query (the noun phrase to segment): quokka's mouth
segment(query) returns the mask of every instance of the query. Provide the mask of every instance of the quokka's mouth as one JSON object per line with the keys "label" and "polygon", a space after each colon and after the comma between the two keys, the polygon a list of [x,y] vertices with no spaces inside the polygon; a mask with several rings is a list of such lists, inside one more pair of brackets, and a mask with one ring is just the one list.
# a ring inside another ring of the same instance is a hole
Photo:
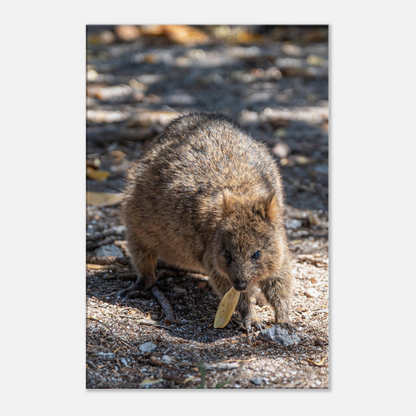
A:
{"label": "quokka's mouth", "polygon": [[233,284],[234,289],[240,292],[241,292],[245,291],[248,287],[248,284],[245,282],[238,282]]}

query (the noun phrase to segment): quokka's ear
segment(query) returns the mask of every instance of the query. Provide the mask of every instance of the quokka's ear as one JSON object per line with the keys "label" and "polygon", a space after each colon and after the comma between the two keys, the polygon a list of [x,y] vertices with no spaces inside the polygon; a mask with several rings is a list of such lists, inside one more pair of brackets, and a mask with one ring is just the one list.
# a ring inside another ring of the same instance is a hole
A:
{"label": "quokka's ear", "polygon": [[222,211],[223,215],[227,215],[235,210],[238,199],[239,198],[228,189],[224,189],[222,195]]}
{"label": "quokka's ear", "polygon": [[269,220],[270,221],[274,221],[276,218],[278,214],[278,203],[276,194],[275,190],[274,190],[269,193],[269,195],[264,199],[263,203],[265,218]]}

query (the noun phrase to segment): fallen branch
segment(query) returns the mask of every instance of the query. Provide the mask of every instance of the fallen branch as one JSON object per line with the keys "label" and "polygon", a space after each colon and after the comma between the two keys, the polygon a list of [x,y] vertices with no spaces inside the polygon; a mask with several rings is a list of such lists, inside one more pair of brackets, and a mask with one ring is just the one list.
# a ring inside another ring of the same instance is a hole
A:
{"label": "fallen branch", "polygon": [[121,338],[114,334],[104,323],[97,319],[93,317],[89,316],[87,316],[87,319],[95,321],[101,324],[104,328],[110,332],[113,337],[117,339],[130,348],[132,348],[136,350],[138,350],[139,349],[131,345],[125,341]]}
{"label": "fallen branch", "polygon": [[152,286],[151,291],[157,300],[159,304],[162,308],[164,312],[165,315],[165,319],[164,324],[168,326],[175,320],[174,317],[172,309],[168,301],[165,297],[156,286]]}
{"label": "fallen branch", "polygon": [[118,263],[122,265],[129,265],[130,263],[128,259],[124,257],[120,257],[110,256],[107,257],[103,256],[87,255],[87,263],[91,264],[104,265],[115,265]]}

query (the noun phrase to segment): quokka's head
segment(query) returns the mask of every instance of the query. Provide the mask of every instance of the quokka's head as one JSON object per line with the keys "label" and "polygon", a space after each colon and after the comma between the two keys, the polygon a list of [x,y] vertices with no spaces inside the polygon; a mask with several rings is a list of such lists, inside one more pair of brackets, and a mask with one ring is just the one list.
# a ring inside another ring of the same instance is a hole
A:
{"label": "quokka's head", "polygon": [[251,287],[256,282],[271,275],[280,265],[281,244],[283,236],[279,235],[279,229],[278,225],[281,221],[281,212],[275,192],[253,196],[234,194],[226,189],[221,196],[221,221],[216,232],[214,243],[214,261],[218,270],[229,279],[234,288],[239,291],[243,291]]}

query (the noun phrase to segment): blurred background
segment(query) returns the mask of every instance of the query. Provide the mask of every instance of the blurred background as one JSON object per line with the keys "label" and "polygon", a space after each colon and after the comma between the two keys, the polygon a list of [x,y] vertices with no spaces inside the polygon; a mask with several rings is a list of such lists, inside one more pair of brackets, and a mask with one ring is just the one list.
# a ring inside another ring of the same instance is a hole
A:
{"label": "blurred background", "polygon": [[[109,26],[87,26],[87,100],[87,191],[117,193],[121,191],[126,170],[132,161],[139,157],[144,143],[161,132],[168,122],[184,112],[197,111],[222,112],[232,117],[253,136],[267,143],[281,168],[289,208],[318,211],[318,216],[326,215],[328,208],[328,26],[229,26],[131,25]],[[304,212],[297,217],[309,217]]]}

